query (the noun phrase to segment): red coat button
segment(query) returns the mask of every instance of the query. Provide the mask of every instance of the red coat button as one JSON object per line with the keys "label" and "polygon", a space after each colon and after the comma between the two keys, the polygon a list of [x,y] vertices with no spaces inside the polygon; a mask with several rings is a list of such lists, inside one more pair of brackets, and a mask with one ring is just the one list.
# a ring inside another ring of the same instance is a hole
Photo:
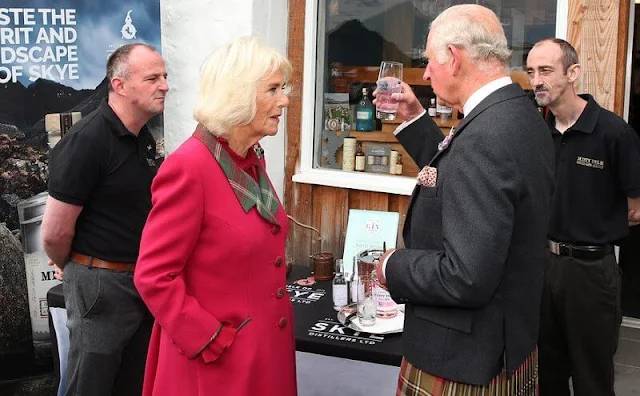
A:
{"label": "red coat button", "polygon": [[282,318],[278,321],[278,325],[280,328],[284,328],[287,324],[287,319],[284,317]]}
{"label": "red coat button", "polygon": [[279,299],[283,297],[284,295],[284,290],[281,288],[280,288],[277,290],[276,297]]}
{"label": "red coat button", "polygon": [[280,228],[282,228],[278,225],[274,226],[271,229],[272,234],[276,234],[280,232]]}
{"label": "red coat button", "polygon": [[280,267],[280,264],[281,266],[283,260],[282,257],[279,256],[275,259],[274,264],[276,267]]}

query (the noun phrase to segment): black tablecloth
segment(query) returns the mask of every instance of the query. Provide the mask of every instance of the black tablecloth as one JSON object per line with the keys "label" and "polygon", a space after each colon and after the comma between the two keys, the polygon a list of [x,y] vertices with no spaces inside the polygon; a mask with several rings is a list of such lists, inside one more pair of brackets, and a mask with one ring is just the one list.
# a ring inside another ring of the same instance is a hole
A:
{"label": "black tablecloth", "polygon": [[292,282],[310,275],[310,268],[295,265],[288,279],[287,286],[294,309],[294,318],[296,338],[296,349],[300,351],[370,362],[399,366],[401,362],[401,334],[375,335],[357,332],[341,325],[337,318],[337,313],[333,308],[331,289],[331,281],[318,281],[310,286],[301,286]]}
{"label": "black tablecloth", "polygon": [[[331,281],[319,281],[310,286],[301,286],[292,282],[310,275],[309,267],[295,265],[288,279],[287,286],[294,309],[294,318],[296,338],[296,349],[300,351],[383,364],[399,366],[401,361],[401,334],[381,335],[375,335],[357,332],[341,325],[337,319],[337,313],[333,308],[331,289]],[[64,307],[62,284],[50,289],[47,296],[49,307]],[[52,338],[56,338],[53,327],[51,330]]]}

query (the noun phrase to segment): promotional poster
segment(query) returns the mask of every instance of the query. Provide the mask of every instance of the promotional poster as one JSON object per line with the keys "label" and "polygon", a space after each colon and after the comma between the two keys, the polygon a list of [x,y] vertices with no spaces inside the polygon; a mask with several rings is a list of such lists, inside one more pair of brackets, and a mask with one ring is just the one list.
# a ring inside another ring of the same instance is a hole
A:
{"label": "promotional poster", "polygon": [[[58,282],[53,277],[53,268],[48,266],[40,238],[40,225],[45,204],[48,173],[47,162],[49,151],[73,124],[96,109],[107,93],[106,64],[109,55],[121,45],[138,42],[150,44],[160,51],[160,0],[112,0],[105,3],[92,0],[0,0],[0,223],[21,240],[25,257],[26,279],[4,279],[7,284],[23,284],[28,293],[29,305],[34,341],[48,340],[48,313],[45,293]],[[164,155],[162,116],[152,119],[149,126],[159,146],[158,155]],[[17,296],[4,295],[3,301],[17,300]],[[11,269],[1,268],[4,274]]]}

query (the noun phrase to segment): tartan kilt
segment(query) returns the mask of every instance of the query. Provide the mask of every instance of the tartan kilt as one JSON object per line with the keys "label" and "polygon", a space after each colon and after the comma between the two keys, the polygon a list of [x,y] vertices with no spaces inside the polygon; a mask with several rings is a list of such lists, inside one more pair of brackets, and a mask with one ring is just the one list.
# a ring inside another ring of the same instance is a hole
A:
{"label": "tartan kilt", "polygon": [[414,366],[403,358],[401,365],[396,396],[538,396],[538,362],[537,349],[535,349],[525,361],[515,372],[511,378],[507,378],[506,369],[503,368],[499,375],[494,378],[488,385],[473,385],[454,382],[427,373]]}

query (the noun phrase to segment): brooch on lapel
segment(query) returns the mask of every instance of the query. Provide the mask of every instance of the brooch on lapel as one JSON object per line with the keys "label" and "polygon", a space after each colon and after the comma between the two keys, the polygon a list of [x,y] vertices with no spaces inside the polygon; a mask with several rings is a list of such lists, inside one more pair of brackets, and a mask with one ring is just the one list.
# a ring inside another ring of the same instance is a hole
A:
{"label": "brooch on lapel", "polygon": [[253,148],[258,160],[262,160],[263,156],[264,156],[264,152],[263,148],[258,145],[254,145]]}
{"label": "brooch on lapel", "polygon": [[455,128],[453,127],[452,127],[449,133],[445,138],[445,139],[438,144],[438,151],[442,151],[446,148],[447,148],[454,136],[455,132]]}

